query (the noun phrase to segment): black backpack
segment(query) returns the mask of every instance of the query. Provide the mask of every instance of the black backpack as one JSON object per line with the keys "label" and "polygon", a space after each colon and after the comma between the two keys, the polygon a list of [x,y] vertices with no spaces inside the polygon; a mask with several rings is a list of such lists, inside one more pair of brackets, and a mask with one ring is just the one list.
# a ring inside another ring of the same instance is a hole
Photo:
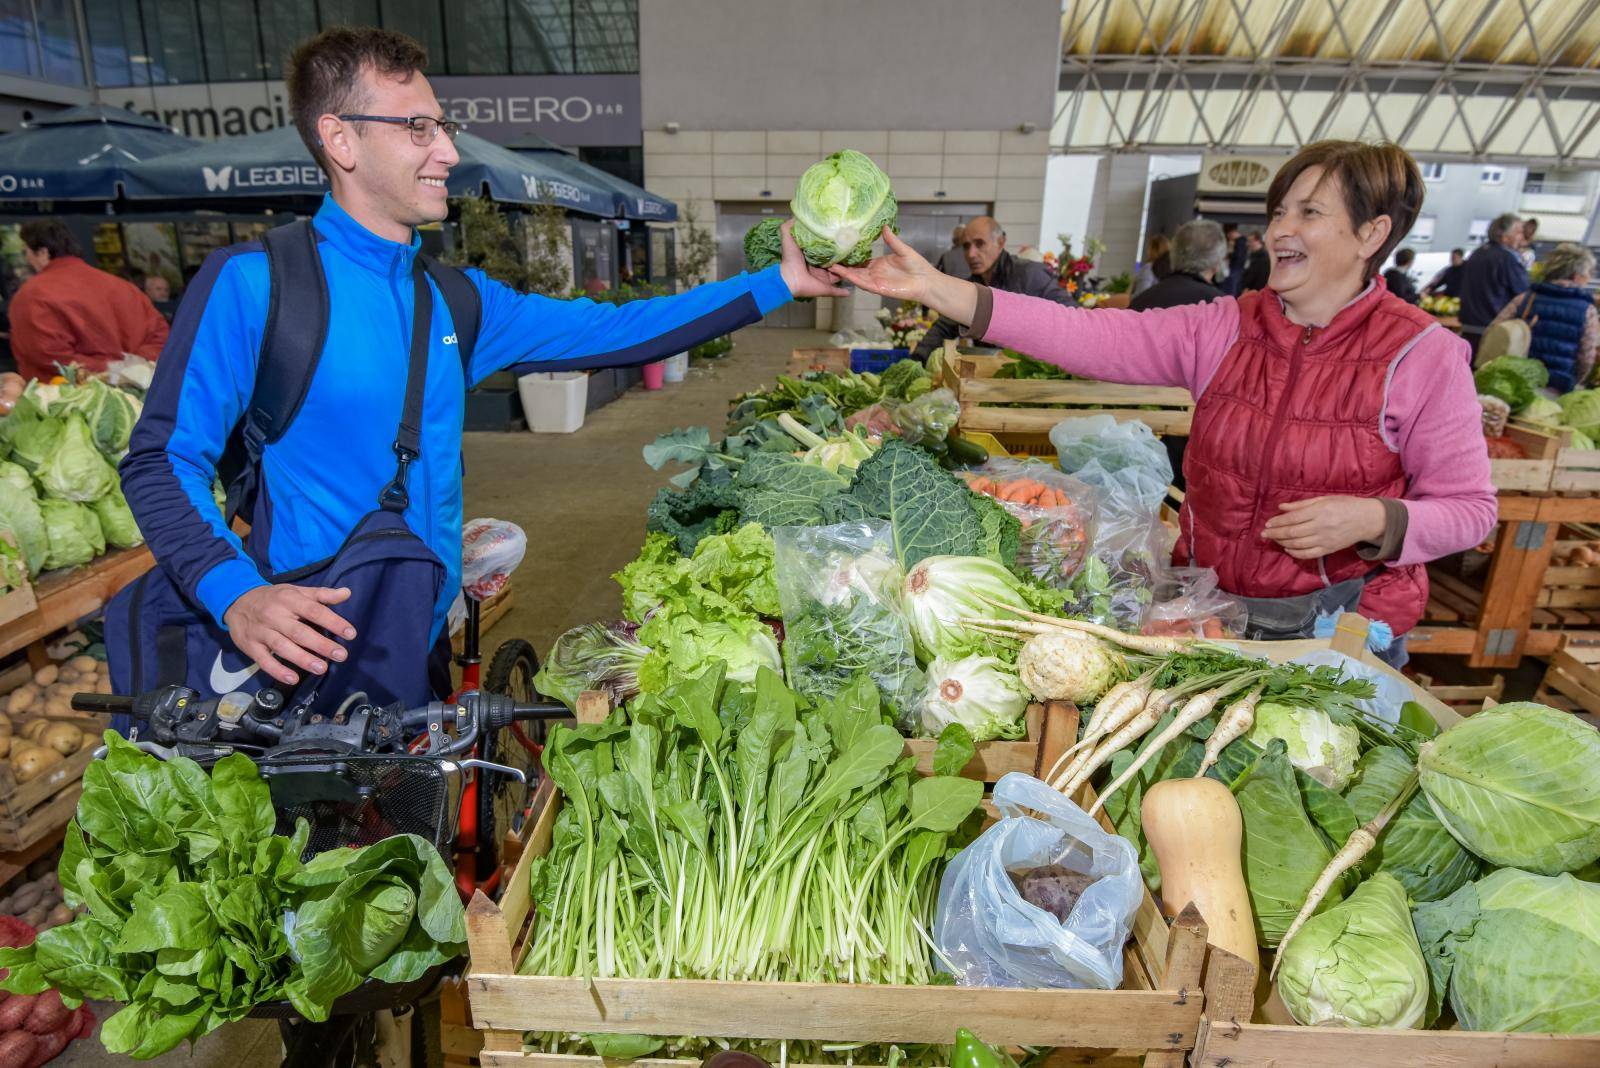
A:
{"label": "black backpack", "polygon": [[[294,422],[309,390],[327,337],[331,307],[313,222],[304,219],[264,232],[261,241],[268,259],[270,286],[269,305],[252,397],[218,461],[218,473],[226,493],[225,518],[230,525],[236,515],[250,523],[259,483],[259,468],[263,447],[280,439]],[[425,271],[441,293],[452,318],[463,368],[469,366],[481,320],[481,299],[476,287],[462,270],[420,254]]]}

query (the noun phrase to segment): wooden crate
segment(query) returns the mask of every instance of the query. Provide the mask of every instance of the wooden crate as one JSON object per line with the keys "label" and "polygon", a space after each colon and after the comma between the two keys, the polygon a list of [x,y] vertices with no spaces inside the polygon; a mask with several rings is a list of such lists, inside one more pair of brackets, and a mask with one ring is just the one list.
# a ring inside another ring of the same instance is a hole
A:
{"label": "wooden crate", "polygon": [[[1190,1065],[1212,1068],[1359,1068],[1369,1065],[1398,1068],[1575,1068],[1600,1065],[1600,1035],[1578,1036],[1452,1031],[1318,1028],[1221,1019],[1209,1011]],[[1364,649],[1366,621],[1349,612],[1341,617],[1334,640],[1238,644],[1280,661],[1313,649],[1332,647],[1402,681],[1441,727],[1456,725],[1462,717],[1413,680],[1403,677]],[[1208,983],[1205,993],[1208,1009],[1224,1000]],[[1228,955],[1213,949],[1208,952],[1208,970]]]}
{"label": "wooden crate", "polygon": [[[600,1058],[522,1053],[522,1032],[531,1030],[708,1035],[741,1038],[949,1044],[956,1019],[990,1041],[1069,1048],[1082,1056],[1060,1056],[1052,1063],[1181,1068],[1199,1010],[1206,927],[1191,909],[1169,927],[1147,892],[1124,953],[1124,989],[1117,991],[1017,990],[989,988],[652,980],[593,980],[515,975],[532,933],[528,864],[548,850],[561,797],[548,780],[541,788],[528,845],[497,906],[480,892],[468,908],[469,967],[465,982],[472,1020],[482,1034],[478,1043],[446,1025],[445,1048],[460,1061],[476,1049],[481,1065],[551,1068],[603,1068]],[[1054,760],[1077,731],[1077,710],[1068,702],[1029,710],[1034,763]],[[1031,756],[1020,749],[994,749],[975,757],[967,772],[997,778]],[[693,1068],[693,1060],[645,1059],[634,1068]],[[606,714],[602,700],[580,701],[580,720]],[[1103,811],[1100,824],[1113,830]],[[1080,804],[1092,797],[1085,786]]]}
{"label": "wooden crate", "polygon": [[1567,647],[1557,652],[1550,660],[1544,677],[1535,695],[1535,701],[1577,714],[1592,724],[1600,726],[1600,671],[1595,668],[1596,659],[1595,650]]}
{"label": "wooden crate", "polygon": [[46,638],[101,610],[113,595],[153,566],[153,557],[146,546],[134,549],[114,551],[80,568],[45,573],[34,583],[35,609],[0,625],[0,657]]}
{"label": "wooden crate", "polygon": [[93,746],[81,749],[27,783],[18,783],[8,762],[0,762],[0,850],[9,852],[22,850],[63,827],[74,815],[78,798],[82,791],[82,777],[92,758]]}
{"label": "wooden crate", "polygon": [[[1055,455],[1047,434],[1062,419],[1105,414],[1122,421],[1142,420],[1158,434],[1188,435],[1192,418],[1193,398],[1185,388],[1123,385],[1089,380],[997,379],[993,375],[1011,359],[995,355],[963,355],[947,342],[941,366],[940,384],[954,392],[961,407],[959,427],[964,432],[992,434],[1013,452],[1029,455]],[[1057,404],[1080,406],[1069,409],[1043,407]]]}
{"label": "wooden crate", "polygon": [[1521,446],[1526,454],[1526,459],[1490,459],[1491,479],[1497,491],[1503,493],[1550,493],[1557,473],[1559,456],[1562,450],[1562,440],[1544,429],[1518,425],[1508,425],[1505,436]]}
{"label": "wooden crate", "polygon": [[1505,683],[1504,675],[1494,674],[1492,682],[1485,684],[1439,684],[1427,675],[1418,674],[1415,681],[1437,699],[1461,715],[1468,715],[1485,707],[1500,703],[1504,695]]}

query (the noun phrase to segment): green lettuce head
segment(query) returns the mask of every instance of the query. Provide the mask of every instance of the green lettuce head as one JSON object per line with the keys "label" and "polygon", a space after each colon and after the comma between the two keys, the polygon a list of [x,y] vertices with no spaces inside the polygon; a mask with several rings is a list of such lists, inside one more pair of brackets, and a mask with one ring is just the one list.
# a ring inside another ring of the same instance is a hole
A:
{"label": "green lettuce head", "polygon": [[885,226],[893,226],[897,215],[897,204],[888,178],[868,156],[848,148],[832,155],[808,168],[800,178],[790,207],[796,221],[792,233],[809,263],[822,267],[837,263],[859,266],[871,258],[872,246]]}
{"label": "green lettuce head", "polygon": [[1565,874],[1547,877],[1507,868],[1465,886],[1445,900],[1419,905],[1412,917],[1434,982],[1430,1017],[1436,1016],[1445,996],[1465,1030],[1573,1033],[1600,1033],[1600,887]]}
{"label": "green lettuce head", "polygon": [[1571,714],[1530,702],[1512,702],[1472,715],[1421,747],[1418,760],[1421,786],[1440,821],[1466,848],[1494,865],[1520,868],[1548,875],[1582,868],[1600,856],[1600,733]]}
{"label": "green lettuce head", "polygon": [[105,540],[96,515],[88,506],[71,501],[46,498],[39,502],[48,539],[48,553],[43,566],[47,569],[70,567],[86,564],[105,551]]}
{"label": "green lettuce head", "polygon": [[1289,759],[1294,766],[1335,791],[1343,790],[1353,776],[1359,751],[1359,734],[1355,727],[1335,722],[1329,714],[1315,707],[1263,701],[1257,708],[1255,722],[1249,735],[1249,741],[1263,748],[1275,737],[1285,742]]}
{"label": "green lettuce head", "polygon": [[88,504],[103,497],[117,485],[116,471],[98,451],[88,426],[81,414],[74,412],[66,416],[64,429],[56,448],[40,464],[35,473],[46,496]]}
{"label": "green lettuce head", "polygon": [[62,421],[47,417],[34,401],[25,395],[0,425],[0,433],[9,451],[9,458],[31,473],[35,472],[56,451],[65,429]]}
{"label": "green lettuce head", "polygon": [[1428,969],[1415,934],[1404,888],[1392,877],[1381,872],[1361,884],[1347,900],[1309,919],[1297,934],[1280,950],[1278,992],[1297,1022],[1307,1026],[1414,1028],[1423,1023],[1430,990]]}

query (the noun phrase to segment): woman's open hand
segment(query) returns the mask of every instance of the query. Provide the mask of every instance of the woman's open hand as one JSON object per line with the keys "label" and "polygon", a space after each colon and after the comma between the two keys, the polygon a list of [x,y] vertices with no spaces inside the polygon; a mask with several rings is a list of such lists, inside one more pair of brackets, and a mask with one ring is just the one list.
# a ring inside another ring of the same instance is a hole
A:
{"label": "woman's open hand", "polygon": [[1287,554],[1297,559],[1314,560],[1361,543],[1377,544],[1382,541],[1386,525],[1386,512],[1381,499],[1344,496],[1324,496],[1280,504],[1280,513],[1265,524],[1262,536],[1281,545]]}

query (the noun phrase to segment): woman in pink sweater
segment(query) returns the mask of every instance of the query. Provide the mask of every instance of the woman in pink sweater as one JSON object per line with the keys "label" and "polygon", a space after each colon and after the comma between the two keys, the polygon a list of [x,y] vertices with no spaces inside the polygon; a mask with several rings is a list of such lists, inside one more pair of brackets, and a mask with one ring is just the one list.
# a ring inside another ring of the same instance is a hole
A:
{"label": "woman in pink sweater", "polygon": [[1403,635],[1419,621],[1427,600],[1426,562],[1477,545],[1495,523],[1496,503],[1465,342],[1389,292],[1376,272],[1419,215],[1424,186],[1414,160],[1396,146],[1330,141],[1310,145],[1282,168],[1269,187],[1266,243],[1273,263],[1267,290],[1199,305],[1139,312],[1077,309],[987,288],[939,273],[888,230],[889,254],[861,268],[834,267],[836,276],[871,292],[918,301],[970,327],[969,336],[1022,351],[1078,374],[1115,382],[1187,386],[1197,401],[1184,467],[1188,488],[1174,560],[1216,569],[1222,588],[1247,600],[1253,636],[1287,637],[1308,633],[1317,616],[1352,607],[1388,623],[1397,640],[1386,656],[1404,662]]}

